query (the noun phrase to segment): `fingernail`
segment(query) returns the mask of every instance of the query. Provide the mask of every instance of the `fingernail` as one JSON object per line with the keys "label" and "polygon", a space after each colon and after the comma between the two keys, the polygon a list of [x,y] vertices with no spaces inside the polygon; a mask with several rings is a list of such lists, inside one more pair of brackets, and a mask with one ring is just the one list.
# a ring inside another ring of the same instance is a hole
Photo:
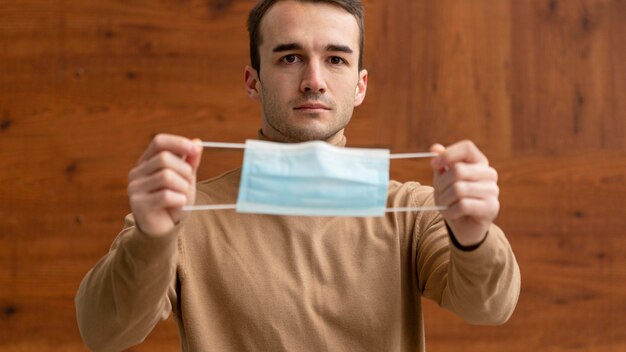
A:
{"label": "fingernail", "polygon": [[192,147],[193,148],[195,152],[200,152],[202,149],[202,143],[199,139],[195,139],[191,141],[193,142]]}

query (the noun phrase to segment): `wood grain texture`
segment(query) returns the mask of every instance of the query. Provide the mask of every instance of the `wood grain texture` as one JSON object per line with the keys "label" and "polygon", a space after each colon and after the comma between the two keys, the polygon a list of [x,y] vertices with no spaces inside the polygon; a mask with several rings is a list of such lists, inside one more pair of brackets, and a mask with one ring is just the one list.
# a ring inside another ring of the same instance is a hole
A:
{"label": "wood grain texture", "polygon": [[520,132],[512,138],[515,149],[521,151],[553,151],[599,149],[625,149],[625,123],[623,105],[626,77],[624,73],[624,45],[618,34],[624,29],[623,17],[625,13],[623,1],[610,1],[602,0],[569,2],[553,0],[549,1],[513,2],[513,9],[517,14],[513,20],[514,28],[512,39],[517,44],[512,47],[512,58],[515,69],[512,77],[515,95],[513,99],[515,130]]}
{"label": "wood grain texture", "polygon": [[[425,314],[428,351],[589,351],[616,352],[626,350],[626,136],[626,0],[438,0],[366,0],[367,36],[365,66],[370,72],[367,98],[346,131],[351,146],[386,147],[395,152],[422,151],[435,141],[447,144],[460,139],[473,139],[499,170],[502,208],[497,222],[507,233],[522,269],[523,287],[517,310],[509,322],[501,327],[473,327],[427,301]],[[124,1],[26,0],[0,3],[0,300],[0,351],[85,351],[75,321],[73,298],[81,278],[108,249],[129,210],[126,194],[126,175],[152,136],[162,131],[210,140],[239,142],[256,136],[259,123],[258,105],[247,98],[243,86],[243,68],[249,60],[245,18],[254,0]],[[178,351],[176,327],[171,319],[159,325],[146,341],[131,351]],[[199,178],[211,177],[241,164],[240,151],[208,151],[203,157]],[[399,160],[392,162],[391,173],[394,179],[431,183],[432,176],[427,161]]]}

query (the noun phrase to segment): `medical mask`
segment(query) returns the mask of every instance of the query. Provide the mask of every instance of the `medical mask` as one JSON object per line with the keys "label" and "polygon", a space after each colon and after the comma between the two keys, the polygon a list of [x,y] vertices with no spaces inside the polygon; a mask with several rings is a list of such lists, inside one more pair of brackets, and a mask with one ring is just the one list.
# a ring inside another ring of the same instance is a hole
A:
{"label": "medical mask", "polygon": [[424,157],[434,157],[433,153],[398,154],[392,155],[388,149],[342,148],[320,141],[289,144],[255,140],[249,140],[244,144],[204,142],[204,147],[237,148],[245,148],[238,198],[236,204],[185,206],[182,210],[201,210],[234,209],[242,213],[313,216],[382,216],[389,211],[398,211],[441,210],[441,207],[397,208],[387,209],[386,205],[389,180],[389,162],[391,158]]}
{"label": "medical mask", "polygon": [[381,149],[339,148],[322,141],[317,141],[294,144],[285,144],[262,141],[247,141],[242,170],[237,206],[237,212],[295,215],[313,215],[376,216],[384,213],[387,196],[387,188],[389,181],[389,151]]}

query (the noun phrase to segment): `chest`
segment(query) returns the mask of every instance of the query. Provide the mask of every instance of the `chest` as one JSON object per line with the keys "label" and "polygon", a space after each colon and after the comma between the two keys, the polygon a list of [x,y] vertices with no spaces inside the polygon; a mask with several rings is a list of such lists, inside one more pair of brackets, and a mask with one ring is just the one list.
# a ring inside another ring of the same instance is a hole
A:
{"label": "chest", "polygon": [[218,214],[205,221],[198,221],[184,232],[182,264],[184,275],[181,281],[182,304],[196,313],[236,322],[237,326],[247,326],[270,335],[276,324],[290,326],[290,334],[298,335],[298,331],[308,336],[311,330],[322,331],[338,326],[370,332],[373,327],[383,328],[389,323],[401,294],[405,264],[403,244],[393,227],[371,218],[365,219],[286,217],[255,215]]}

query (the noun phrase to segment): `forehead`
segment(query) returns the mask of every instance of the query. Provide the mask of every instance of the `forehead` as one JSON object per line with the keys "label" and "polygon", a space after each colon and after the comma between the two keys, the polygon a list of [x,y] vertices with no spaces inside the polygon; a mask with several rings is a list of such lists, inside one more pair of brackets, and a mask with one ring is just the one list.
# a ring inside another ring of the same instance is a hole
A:
{"label": "forehead", "polygon": [[264,48],[270,50],[276,45],[290,43],[296,43],[310,49],[325,47],[330,44],[345,45],[351,47],[356,54],[358,52],[359,28],[356,18],[351,14],[339,6],[328,3],[319,2],[315,3],[290,0],[284,0],[276,3],[268,10],[261,21],[260,27],[261,41],[261,52]]}

